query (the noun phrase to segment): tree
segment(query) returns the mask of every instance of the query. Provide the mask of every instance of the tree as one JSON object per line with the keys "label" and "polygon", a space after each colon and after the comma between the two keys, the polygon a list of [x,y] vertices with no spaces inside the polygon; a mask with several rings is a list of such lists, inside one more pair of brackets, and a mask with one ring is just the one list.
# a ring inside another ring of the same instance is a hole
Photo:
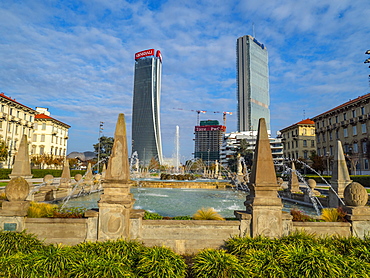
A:
{"label": "tree", "polygon": [[150,161],[149,166],[148,165],[149,170],[156,170],[160,169],[160,165],[158,161],[153,157],[152,157]]}
{"label": "tree", "polygon": [[[95,152],[99,154],[99,160],[108,158],[111,154],[113,146],[114,139],[113,137],[109,137],[103,136],[99,138],[100,144],[99,143],[99,142],[93,145]],[[100,151],[99,153],[99,149],[100,147]]]}
{"label": "tree", "polygon": [[230,171],[235,172],[237,171],[237,165],[238,161],[237,157],[239,153],[244,159],[245,165],[251,167],[253,163],[253,152],[249,147],[250,145],[246,139],[241,139],[240,143],[232,157],[231,156],[228,160],[228,167]]}
{"label": "tree", "polygon": [[0,161],[6,161],[8,157],[8,148],[3,140],[0,140]]}
{"label": "tree", "polygon": [[318,156],[315,151],[312,151],[311,153],[310,160],[312,161],[312,165],[311,167],[315,170],[320,173],[322,173],[325,168],[324,159],[322,156]]}

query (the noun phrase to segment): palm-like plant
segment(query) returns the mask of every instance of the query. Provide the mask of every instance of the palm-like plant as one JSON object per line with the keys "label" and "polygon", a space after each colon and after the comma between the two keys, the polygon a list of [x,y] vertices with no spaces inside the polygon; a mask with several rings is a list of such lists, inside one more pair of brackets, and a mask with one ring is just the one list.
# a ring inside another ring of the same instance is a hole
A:
{"label": "palm-like plant", "polygon": [[192,267],[192,272],[194,277],[201,278],[206,278],[210,277],[219,278],[239,278],[249,277],[247,270],[241,265],[237,257],[231,254],[227,254],[225,250],[205,249],[197,254],[194,258],[194,263]]}
{"label": "palm-like plant", "polygon": [[182,257],[166,247],[161,247],[155,246],[150,248],[144,248],[140,256],[137,266],[136,270],[139,277],[145,277],[160,278],[165,277],[178,278],[185,277],[186,265]]}
{"label": "palm-like plant", "polygon": [[193,219],[196,220],[225,220],[222,216],[217,213],[213,208],[201,208],[193,215]]}

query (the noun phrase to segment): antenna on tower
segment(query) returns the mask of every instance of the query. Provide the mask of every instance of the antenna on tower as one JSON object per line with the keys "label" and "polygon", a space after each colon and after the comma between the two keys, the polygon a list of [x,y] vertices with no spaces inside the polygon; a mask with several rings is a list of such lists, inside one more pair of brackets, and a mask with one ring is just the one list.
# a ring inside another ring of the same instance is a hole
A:
{"label": "antenna on tower", "polygon": [[303,110],[303,119],[306,119],[305,112],[305,110]]}
{"label": "antenna on tower", "polygon": [[255,33],[254,22],[252,22],[252,33],[254,39],[255,37]]}

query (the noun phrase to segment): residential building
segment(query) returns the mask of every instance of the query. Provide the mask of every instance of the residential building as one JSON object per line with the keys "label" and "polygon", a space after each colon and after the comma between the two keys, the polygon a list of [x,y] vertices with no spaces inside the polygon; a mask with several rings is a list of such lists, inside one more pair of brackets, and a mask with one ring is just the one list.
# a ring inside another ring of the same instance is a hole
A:
{"label": "residential building", "polygon": [[330,158],[334,155],[334,150],[337,140],[341,141],[346,158],[349,160],[351,167],[351,174],[370,174],[369,164],[370,150],[370,142],[369,138],[370,124],[370,93],[369,93],[351,100],[319,115],[312,118],[316,125],[316,132],[317,154],[323,156]]}
{"label": "residential building", "polygon": [[40,155],[49,155],[54,158],[64,158],[66,154],[68,138],[68,133],[70,125],[62,122],[50,116],[50,111],[49,113],[48,108],[36,107],[37,114],[35,116],[34,132],[32,139],[31,156]]}
{"label": "residential building", "polygon": [[200,125],[195,127],[195,147],[194,158],[200,158],[204,161],[206,165],[210,165],[216,161],[219,161],[220,157],[220,150],[222,142],[223,136],[226,130],[225,126],[219,124],[218,120],[209,120],[205,121],[200,121]]}
{"label": "residential building", "polygon": [[237,127],[239,132],[250,131],[256,131],[258,128],[258,123],[260,118],[265,118],[268,131],[270,128],[270,112],[269,107],[270,103],[269,92],[268,52],[266,47],[254,38],[251,36],[247,35],[237,39],[236,55],[237,57],[237,80],[238,120]]}
{"label": "residential building", "polygon": [[280,130],[280,137],[282,138],[283,146],[283,152],[285,158],[294,159],[309,159],[312,151],[316,151],[315,134],[315,122],[309,119],[305,119],[299,122]]}
{"label": "residential building", "polygon": [[12,168],[14,161],[14,157],[17,152],[22,136],[26,133],[29,143],[31,143],[33,132],[34,119],[36,112],[35,110],[24,105],[9,97],[4,95],[4,93],[0,93],[0,140],[4,141],[8,149],[8,156],[7,160],[0,161],[0,168]]}
{"label": "residential building", "polygon": [[[221,147],[220,156],[220,162],[224,167],[228,167],[228,160],[234,157],[240,145],[241,140],[246,140],[248,144],[248,149],[254,152],[256,144],[257,138],[257,132],[253,132],[233,132],[225,134],[223,140]],[[282,169],[284,159],[283,152],[283,146],[281,138],[269,138],[270,142],[270,145],[274,163],[277,169],[280,170]]]}
{"label": "residential building", "polygon": [[159,50],[155,53],[155,49],[149,49],[135,54],[135,66],[134,81],[133,100],[132,123],[132,153],[137,152],[139,160],[142,166],[148,166],[152,158],[156,158],[161,165],[163,163],[160,121],[160,100],[161,86],[162,64],[162,57]]}

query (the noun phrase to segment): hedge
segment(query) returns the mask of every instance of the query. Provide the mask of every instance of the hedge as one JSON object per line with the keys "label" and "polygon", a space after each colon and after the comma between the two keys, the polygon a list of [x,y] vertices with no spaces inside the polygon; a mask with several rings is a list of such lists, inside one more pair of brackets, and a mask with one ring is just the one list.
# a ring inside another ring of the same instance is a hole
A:
{"label": "hedge", "polygon": [[[44,178],[45,175],[50,174],[54,176],[55,177],[61,177],[62,171],[63,170],[49,169],[31,169],[31,171],[34,179],[35,178]],[[9,179],[9,174],[11,174],[12,169],[0,169],[0,179]],[[84,175],[86,171],[84,170],[71,170],[71,177],[73,177],[77,174],[79,174]]]}

